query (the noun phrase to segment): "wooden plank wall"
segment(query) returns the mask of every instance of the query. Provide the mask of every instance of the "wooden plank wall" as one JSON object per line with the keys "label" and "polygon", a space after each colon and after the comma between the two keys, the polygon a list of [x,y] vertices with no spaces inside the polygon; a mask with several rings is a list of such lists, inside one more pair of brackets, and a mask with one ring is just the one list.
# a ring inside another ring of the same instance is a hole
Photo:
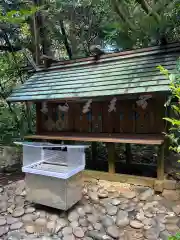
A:
{"label": "wooden plank wall", "polygon": [[161,133],[164,129],[164,121],[161,119],[165,116],[163,104],[164,104],[164,99],[149,99],[147,108],[143,110],[142,107],[138,107],[135,100],[131,100],[117,101],[116,106],[116,112],[109,113],[108,110],[109,101],[97,102],[93,101],[90,112],[83,114],[82,111],[84,104],[82,103],[69,103],[69,110],[66,114],[57,110],[59,103],[48,103],[48,115],[44,114],[40,111],[41,107],[41,104],[37,103],[37,132],[42,134],[44,132],[79,132],[86,133],[90,132],[107,133]]}

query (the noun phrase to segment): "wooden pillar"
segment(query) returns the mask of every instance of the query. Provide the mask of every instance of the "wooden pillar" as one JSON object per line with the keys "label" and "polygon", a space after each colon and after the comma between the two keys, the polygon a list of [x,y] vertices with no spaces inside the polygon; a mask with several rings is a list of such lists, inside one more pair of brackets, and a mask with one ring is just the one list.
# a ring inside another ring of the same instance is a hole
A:
{"label": "wooden pillar", "polygon": [[164,178],[164,157],[165,145],[164,143],[159,147],[159,151],[157,161],[157,176],[158,180],[163,180]]}
{"label": "wooden pillar", "polygon": [[96,169],[97,171],[97,164],[96,166],[97,158],[97,142],[92,142],[91,146],[92,152],[92,160],[90,164],[90,166],[92,169]]}
{"label": "wooden pillar", "polygon": [[130,165],[132,161],[132,157],[131,146],[128,142],[126,145],[125,143],[126,153],[126,164],[129,164]]}
{"label": "wooden pillar", "polygon": [[115,173],[115,158],[116,160],[115,155],[115,144],[113,143],[107,143],[108,155],[108,172],[111,173]]}

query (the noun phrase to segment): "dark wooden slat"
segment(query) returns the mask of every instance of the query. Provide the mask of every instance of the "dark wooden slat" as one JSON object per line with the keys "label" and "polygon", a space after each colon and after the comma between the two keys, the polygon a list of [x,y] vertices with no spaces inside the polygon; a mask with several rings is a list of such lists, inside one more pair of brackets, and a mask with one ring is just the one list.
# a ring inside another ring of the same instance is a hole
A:
{"label": "dark wooden slat", "polygon": [[[80,129],[77,131],[80,132],[91,132],[91,108],[89,112],[85,113],[82,112],[83,108],[85,104],[86,103],[81,103],[80,106],[80,117],[81,115],[80,124]],[[81,129],[81,131],[79,130]]]}
{"label": "dark wooden slat", "polygon": [[[50,135],[54,135],[58,136],[59,132],[75,132],[84,134],[89,132],[94,133],[104,133],[135,134],[160,134],[165,131],[163,127],[164,123],[162,119],[166,114],[159,112],[164,112],[163,103],[160,98],[153,99],[149,101],[146,109],[144,110],[136,105],[136,99],[126,101],[124,100],[120,101],[118,100],[116,104],[116,112],[108,113],[108,106],[113,98],[109,98],[109,100],[105,100],[101,102],[93,102],[91,110],[88,114],[82,114],[82,110],[85,103],[83,102],[73,102],[68,103],[69,105],[69,109],[68,113],[64,113],[64,117],[66,117],[67,123],[63,129],[57,129],[57,125],[53,130],[48,130],[46,122],[47,124],[48,117],[40,111],[41,107],[41,103],[37,103],[37,129],[36,133],[39,135],[46,135],[45,132],[49,132]],[[48,114],[51,119],[56,123],[58,119],[58,115],[61,119],[61,115],[58,111],[58,102],[49,102],[48,104],[49,110]],[[62,105],[66,102],[61,102]]]}
{"label": "dark wooden slat", "polygon": [[33,139],[52,140],[72,140],[76,141],[95,142],[105,142],[124,143],[144,144],[151,145],[160,145],[164,142],[164,138],[163,135],[157,134],[149,134],[151,135],[145,134],[107,134],[99,133],[95,134],[89,133],[84,134],[70,133],[64,133],[56,135],[49,135],[49,133],[47,133],[43,135],[31,135],[24,137],[27,139]]}
{"label": "dark wooden slat", "polygon": [[68,103],[69,107],[68,114],[68,129],[66,130],[70,131],[74,131],[74,125],[76,113],[75,110],[75,104],[73,103]]}
{"label": "dark wooden slat", "polygon": [[[143,107],[138,107],[136,104],[136,110],[139,116],[136,120],[136,126],[135,128],[137,133],[145,133],[149,132],[150,133],[154,133],[158,132],[159,129],[157,128],[155,123],[154,121],[154,117],[155,107],[153,107],[153,105],[155,106],[155,102],[151,100],[150,100],[147,105],[146,109],[141,108]],[[161,107],[162,108],[163,104]],[[162,118],[161,121],[162,123]]]}
{"label": "dark wooden slat", "polygon": [[120,106],[120,132],[125,133],[131,133],[135,132],[134,125],[135,120],[134,117],[133,107],[134,101],[132,100],[128,100],[130,101],[125,101],[118,103],[120,104],[119,108]]}
{"label": "dark wooden slat", "polygon": [[102,103],[95,102],[93,103],[92,104],[92,132],[102,132]]}
{"label": "dark wooden slat", "polygon": [[112,115],[113,119],[113,133],[122,133],[120,126],[121,116],[120,118],[121,114],[120,116],[121,110],[121,103],[120,101],[116,101],[116,112],[111,112],[110,114]]}
{"label": "dark wooden slat", "polygon": [[82,111],[80,103],[76,103],[78,104],[74,104],[74,131],[77,132],[81,132],[82,130],[81,123]]}
{"label": "dark wooden slat", "polygon": [[108,107],[109,101],[105,101],[102,105],[103,124],[102,129],[103,127],[102,131],[106,133],[109,132],[107,133],[112,133],[113,131],[113,114],[108,112]]}

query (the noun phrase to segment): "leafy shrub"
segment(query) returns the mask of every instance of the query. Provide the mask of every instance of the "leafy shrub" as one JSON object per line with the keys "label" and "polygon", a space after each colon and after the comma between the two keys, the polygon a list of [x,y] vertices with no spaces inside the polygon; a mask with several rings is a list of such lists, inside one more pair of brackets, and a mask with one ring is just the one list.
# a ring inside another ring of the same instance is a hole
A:
{"label": "leafy shrub", "polygon": [[166,101],[166,106],[168,106],[170,105],[173,111],[173,116],[165,117],[164,119],[168,122],[170,123],[170,127],[169,131],[167,135],[170,139],[171,140],[171,144],[170,149],[177,153],[180,153],[180,61],[178,61],[176,71],[173,73],[169,73],[167,69],[166,69],[161,66],[158,67],[162,73],[166,76],[167,76],[170,81],[170,86],[171,94],[167,102]]}
{"label": "leafy shrub", "polygon": [[[168,100],[166,104],[168,107],[170,104],[173,111],[173,116],[168,117],[164,118],[167,122],[169,122],[171,126],[167,135],[170,139],[171,140],[171,144],[170,149],[179,154],[180,152],[180,61],[178,61],[176,71],[173,73],[169,73],[168,70],[161,66],[158,66],[158,67],[162,73],[166,76],[167,76],[170,81],[170,85],[171,95]],[[168,240],[180,240],[180,233],[177,233],[177,234],[168,238]]]}
{"label": "leafy shrub", "polygon": [[[16,86],[24,82],[28,76],[26,73],[22,74],[20,79],[20,72],[19,70],[24,63],[24,56],[20,53],[14,53],[14,55],[11,53],[1,53],[0,56],[0,144],[10,145],[15,139],[22,138],[26,134],[31,131],[33,131],[34,124],[33,119],[35,119],[34,115],[35,111],[33,105],[30,109],[26,104],[22,103],[11,103],[7,102],[7,98],[15,87]],[[17,61],[14,61],[14,57],[16,57]]]}
{"label": "leafy shrub", "polygon": [[178,233],[174,236],[169,237],[169,239],[167,240],[180,240],[180,233]]}

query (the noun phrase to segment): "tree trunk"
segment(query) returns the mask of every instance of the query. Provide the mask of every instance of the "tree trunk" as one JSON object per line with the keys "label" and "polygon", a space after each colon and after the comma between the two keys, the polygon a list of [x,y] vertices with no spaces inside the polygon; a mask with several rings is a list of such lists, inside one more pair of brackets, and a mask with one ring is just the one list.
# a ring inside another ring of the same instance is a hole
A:
{"label": "tree trunk", "polygon": [[[33,19],[33,29],[34,35],[35,51],[35,60],[37,65],[40,65],[40,36],[38,22],[38,17],[39,13],[35,13],[35,15]],[[39,0],[34,0],[34,5],[39,6]]]}
{"label": "tree trunk", "polygon": [[68,55],[70,60],[71,58],[72,60],[72,51],[68,41],[67,35],[65,29],[63,20],[60,20],[61,34],[62,32],[64,44]]}

